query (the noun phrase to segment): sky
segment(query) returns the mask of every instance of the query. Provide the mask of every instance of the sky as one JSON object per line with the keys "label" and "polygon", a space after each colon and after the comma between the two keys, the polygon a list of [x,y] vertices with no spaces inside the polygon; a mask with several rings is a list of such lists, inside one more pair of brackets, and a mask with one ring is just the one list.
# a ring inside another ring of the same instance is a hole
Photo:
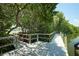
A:
{"label": "sky", "polygon": [[79,3],[60,3],[59,5],[58,3],[56,10],[57,10],[64,13],[65,18],[68,20],[70,21],[68,22],[74,25],[79,27]]}

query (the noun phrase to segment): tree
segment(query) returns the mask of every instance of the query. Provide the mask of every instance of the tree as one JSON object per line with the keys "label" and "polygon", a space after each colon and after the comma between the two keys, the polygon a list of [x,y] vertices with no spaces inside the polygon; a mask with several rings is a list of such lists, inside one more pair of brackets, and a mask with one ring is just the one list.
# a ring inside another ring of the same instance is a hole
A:
{"label": "tree", "polygon": [[63,32],[65,34],[72,34],[76,32],[77,31],[77,27],[76,27],[68,22],[65,18],[63,13],[62,12],[58,12],[55,16],[54,14],[54,22],[53,20],[54,26],[54,30],[58,32]]}
{"label": "tree", "polygon": [[50,4],[28,4],[28,7],[23,11],[21,20],[24,27],[24,28],[29,29],[29,30],[30,33],[35,32],[39,32],[43,33],[52,32],[52,26],[51,25],[53,24],[51,24],[53,20],[53,14],[54,16],[56,12],[55,9],[57,4],[52,4],[54,3]]}
{"label": "tree", "polygon": [[[8,34],[14,29],[20,26],[21,27],[20,17],[19,17],[22,10],[26,8],[27,4],[18,4],[14,3],[16,4],[12,3],[14,4],[0,4],[1,7],[4,12],[4,13],[7,17],[9,20],[10,21],[12,22],[12,25],[17,25],[15,27],[11,28],[9,28],[8,32],[7,30],[7,34]],[[2,17],[2,16],[1,15],[1,17]]]}
{"label": "tree", "polygon": [[12,24],[10,20],[9,21],[10,17],[8,17],[8,14],[7,16],[4,9],[3,11],[3,6],[1,4],[0,7],[0,36],[6,36],[8,34],[6,33],[11,26]]}
{"label": "tree", "polygon": [[54,31],[59,32],[63,32],[61,33],[66,34],[67,38],[68,38],[68,42],[70,42],[70,40],[78,36],[79,36],[79,28],[75,26],[74,25],[69,23],[68,20],[66,20],[63,13],[60,12],[55,15],[54,16],[54,23],[53,21],[54,27],[53,26],[54,30]]}

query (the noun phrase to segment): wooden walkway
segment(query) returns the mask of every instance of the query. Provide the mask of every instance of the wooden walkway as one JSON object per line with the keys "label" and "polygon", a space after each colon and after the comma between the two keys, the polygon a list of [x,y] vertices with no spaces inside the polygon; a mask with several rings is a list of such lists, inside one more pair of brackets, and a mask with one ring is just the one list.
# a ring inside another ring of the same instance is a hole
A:
{"label": "wooden walkway", "polygon": [[66,49],[64,44],[63,41],[63,40],[60,34],[55,34],[55,35],[52,39],[52,41],[48,43],[49,42],[41,42],[39,41],[35,43],[31,44],[30,44],[20,41],[20,44],[22,47],[13,51],[7,53],[2,56],[68,56],[67,49]]}

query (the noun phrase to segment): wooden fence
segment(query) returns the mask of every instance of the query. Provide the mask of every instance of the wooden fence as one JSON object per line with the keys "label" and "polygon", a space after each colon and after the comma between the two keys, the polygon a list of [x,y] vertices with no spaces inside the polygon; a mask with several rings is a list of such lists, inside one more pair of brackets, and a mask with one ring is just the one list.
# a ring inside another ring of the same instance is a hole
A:
{"label": "wooden fence", "polygon": [[47,33],[40,33],[28,34],[19,34],[19,40],[24,41],[22,40],[27,40],[30,45],[33,39],[34,40],[39,41],[41,39],[50,41],[53,37],[54,36],[54,32],[50,33],[49,34]]}
{"label": "wooden fence", "polygon": [[[49,41],[53,38],[54,34],[54,32],[50,33],[49,34],[47,33],[41,33],[29,34],[22,34],[23,36],[28,36],[28,38],[26,37],[25,38],[23,37],[16,34],[15,33],[15,36],[3,37],[0,37],[0,40],[12,39],[14,41],[10,43],[5,45],[0,46],[0,48],[3,48],[8,46],[15,45],[15,47],[18,45],[18,43],[17,45],[19,38],[20,40],[24,40],[24,39],[29,41],[29,44],[31,44],[31,41],[34,40],[39,41],[39,39],[44,39],[42,40],[46,39],[45,40],[47,39]],[[16,35],[18,36],[16,37],[15,38]],[[0,55],[2,54],[1,52]],[[33,37],[34,36],[36,37]]]}
{"label": "wooden fence", "polygon": [[[17,45],[17,40],[15,36],[11,36],[7,37],[0,37],[0,40],[2,42],[1,40],[7,40],[7,39],[12,42],[5,44],[1,45],[1,42],[0,45],[0,49],[3,48],[13,45],[13,46],[16,45]],[[4,53],[0,52],[0,56],[1,55]]]}

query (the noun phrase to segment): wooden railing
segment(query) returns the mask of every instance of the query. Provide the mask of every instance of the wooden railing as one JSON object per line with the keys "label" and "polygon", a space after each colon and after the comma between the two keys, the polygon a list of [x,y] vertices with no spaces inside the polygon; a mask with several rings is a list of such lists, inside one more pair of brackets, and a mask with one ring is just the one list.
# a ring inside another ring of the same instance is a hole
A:
{"label": "wooden railing", "polygon": [[[0,49],[3,48],[13,45],[13,46],[16,45],[17,45],[17,40],[14,36],[11,36],[7,37],[0,37],[0,41],[3,40],[7,40],[12,41],[6,44],[0,45]],[[0,56],[1,55],[4,53],[0,52]],[[1,44],[1,43],[0,42],[0,44]]]}
{"label": "wooden railing", "polygon": [[50,41],[53,37],[54,33],[54,32],[50,33],[49,34],[47,33],[40,33],[28,34],[23,34],[19,35],[19,39],[22,40],[28,40],[30,44],[32,41],[32,40],[36,40],[39,41],[41,39]]}
{"label": "wooden railing", "polygon": [[[27,38],[26,36],[25,38],[20,36],[20,38],[16,33],[17,37],[13,36],[5,37],[0,37],[0,40],[12,39],[12,42],[8,44],[0,46],[0,48],[2,48],[13,45],[17,46],[18,45],[18,41],[19,39],[23,39],[28,40],[31,45],[31,41],[34,40],[40,41],[39,40],[41,39],[46,40],[47,39],[49,41],[53,38],[54,34],[54,32],[48,34],[46,33],[41,33],[29,34],[21,34],[29,37]],[[34,36],[36,37],[31,37]],[[0,55],[2,54],[1,52]],[[17,41],[17,39],[18,39],[18,40]]]}

